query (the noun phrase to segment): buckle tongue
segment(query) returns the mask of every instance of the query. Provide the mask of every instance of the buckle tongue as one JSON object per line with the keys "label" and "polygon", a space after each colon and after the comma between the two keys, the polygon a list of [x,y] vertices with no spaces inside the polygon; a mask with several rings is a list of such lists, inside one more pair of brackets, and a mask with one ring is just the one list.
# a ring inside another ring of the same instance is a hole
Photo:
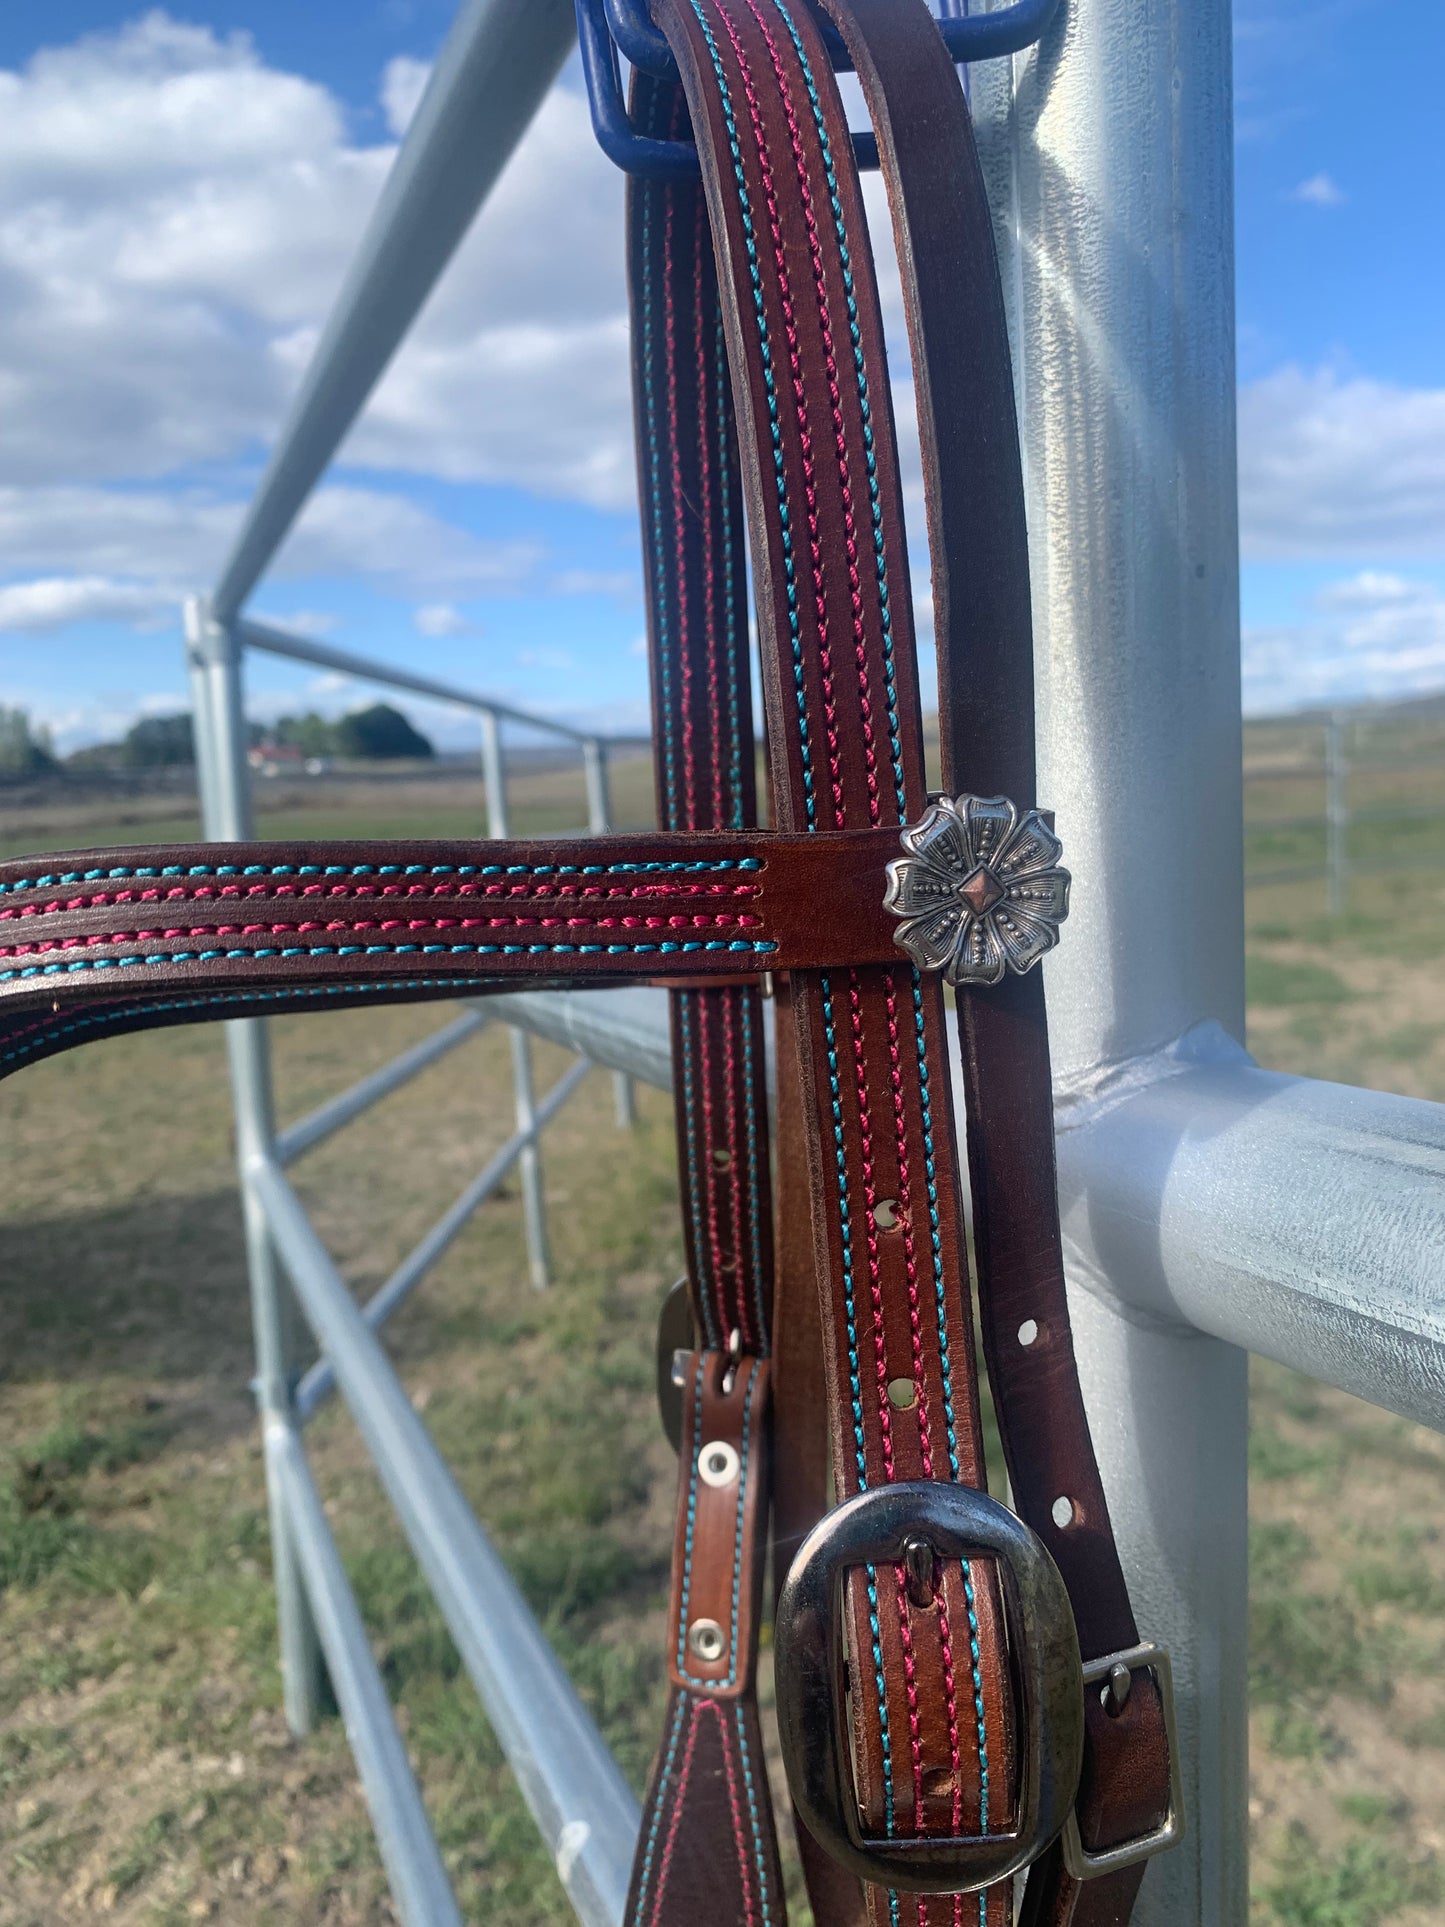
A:
{"label": "buckle tongue", "polygon": [[[779,1599],[775,1628],[777,1712],[791,1795],[808,1829],[822,1847],[866,1882],[916,1893],[948,1894],[981,1890],[1030,1864],[1048,1847],[1072,1814],[1082,1761],[1083,1705],[1078,1639],[1065,1585],[1042,1542],[1015,1515],[973,1488],[932,1481],[881,1486],[859,1493],[826,1515],[800,1546]],[[863,1838],[849,1759],[840,1609],[844,1576],[852,1566],[902,1564],[923,1581],[923,1544],[940,1560],[992,1559],[996,1563],[1006,1607],[1010,1656],[1022,1715],[1017,1825],[1007,1832],[962,1836],[921,1835]]]}
{"label": "buckle tongue", "polygon": [[1168,1807],[1162,1824],[1128,1842],[1091,1853],[1083,1845],[1076,1809],[1071,1809],[1063,1829],[1061,1844],[1065,1868],[1073,1879],[1083,1882],[1118,1871],[1174,1847],[1184,1836],[1185,1826],[1180,1759],[1177,1737],[1170,1656],[1165,1648],[1149,1642],[1092,1660],[1082,1667],[1085,1690],[1106,1684],[1117,1709],[1122,1710],[1130,1689],[1121,1684],[1143,1670],[1154,1674],[1162,1707],[1169,1758],[1170,1789]]}

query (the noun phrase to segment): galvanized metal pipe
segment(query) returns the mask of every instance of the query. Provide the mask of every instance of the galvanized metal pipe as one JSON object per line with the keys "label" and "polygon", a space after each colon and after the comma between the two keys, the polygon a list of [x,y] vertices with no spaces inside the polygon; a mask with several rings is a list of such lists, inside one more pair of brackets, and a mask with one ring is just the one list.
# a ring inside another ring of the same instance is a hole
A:
{"label": "galvanized metal pipe", "polygon": [[233,619],[274,555],[525,131],[573,43],[575,24],[571,0],[464,0],[301,385],[265,474],[218,581],[213,601],[218,617]]}
{"label": "galvanized metal pipe", "polygon": [[1164,1333],[1203,1332],[1260,1353],[1418,1422],[1445,1429],[1445,1106],[1262,1071],[1216,1026],[1202,1026],[1174,1048],[1094,1086],[1062,1094],[1058,1115],[1060,1190],[1072,1272],[1096,1303],[1121,1307],[1132,1320]]}
{"label": "galvanized metal pipe", "polygon": [[212,712],[209,656],[212,646],[208,637],[209,611],[204,599],[192,596],[183,605],[183,624],[187,673],[192,703],[193,747],[202,834],[208,838],[218,834],[211,826],[219,822],[221,807],[216,787],[216,725]]}
{"label": "galvanized metal pipe", "polygon": [[[588,825],[591,835],[602,835],[612,827],[610,788],[606,742],[599,738],[589,738],[583,745],[584,769],[588,807]],[[629,1128],[637,1122],[635,1096],[631,1080],[623,1073],[617,1072],[613,1079],[615,1117],[620,1128]]]}
{"label": "galvanized metal pipe", "polygon": [[411,1404],[375,1334],[364,1319],[277,1162],[258,1157],[247,1174],[287,1270],[484,1706],[583,1927],[620,1927],[640,1815],[637,1802],[517,1589]]}
{"label": "galvanized metal pipe", "polygon": [[619,1070],[660,1089],[672,1090],[672,1071],[668,993],[662,989],[639,987],[607,991],[525,992],[507,994],[506,1019],[535,1035],[576,1050],[604,1067]]}
{"label": "galvanized metal pipe", "polygon": [[[1222,1027],[1206,1023],[1163,1051],[1056,1088],[1060,1198],[1072,1276],[1146,1325],[1201,1332],[1264,1355],[1421,1423],[1445,1430],[1445,1300],[1439,1285],[1445,1254],[1445,1105],[1261,1071]],[[526,993],[508,998],[510,1020],[661,1089],[672,1089],[666,992],[638,987],[610,992]]]}
{"label": "galvanized metal pipe", "polygon": [[[1035,591],[1041,801],[1055,806],[1076,888],[1064,942],[1045,968],[1056,1071],[1068,1086],[1150,1055],[1205,1020],[1243,1037],[1243,918],[1233,276],[1232,51],[1229,0],[1072,0],[1036,49],[973,71],[970,84],[1001,247],[1018,381]],[[1077,1263],[1071,1276],[1081,1368],[1118,1538],[1142,1632],[1173,1649],[1190,1822],[1187,1841],[1148,1870],[1137,1917],[1143,1927],[1209,1927],[1247,1914],[1245,1354],[1138,1313],[1145,1283],[1120,1263],[1103,1298],[1092,1269]]]}
{"label": "galvanized metal pipe", "polygon": [[[536,1139],[534,1085],[530,1038],[515,1028],[509,1033],[517,1137],[521,1140],[520,1178],[531,1282],[536,1289],[545,1289],[549,1281],[550,1263],[541,1159]],[[510,833],[506,770],[498,711],[489,707],[481,716],[481,752],[487,811],[487,831],[490,838],[506,838]]]}
{"label": "galvanized metal pipe", "polygon": [[478,1006],[466,1011],[450,1023],[293,1124],[275,1138],[274,1153],[283,1165],[288,1165],[488,1026],[495,1013],[492,1006]]}
{"label": "galvanized metal pipe", "polygon": [[1345,723],[1341,714],[1336,710],[1327,718],[1325,731],[1327,869],[1328,873],[1327,906],[1330,917],[1342,916],[1345,905],[1348,869],[1347,839],[1348,817],[1346,794],[1347,769],[1344,736]]}
{"label": "galvanized metal pipe", "polygon": [[[413,1291],[485,1200],[493,1194],[526,1148],[529,1139],[518,1132],[499,1149],[446,1212],[363,1307],[363,1315],[371,1328],[379,1330]],[[295,1404],[298,1420],[304,1425],[335,1388],[335,1376],[328,1362],[322,1358],[305,1375],[296,1389]],[[582,1058],[557,1081],[536,1110],[533,1134],[541,1131],[570,1098],[591,1069],[590,1061]]]}
{"label": "galvanized metal pipe", "polygon": [[[262,1211],[245,1177],[250,1159],[269,1155],[274,1141],[274,1105],[266,1024],[261,1018],[228,1021],[225,1030],[233,1097],[256,1368],[253,1387],[264,1427],[294,1431],[297,1423],[292,1396],[295,1338],[291,1309]],[[188,652],[199,697],[194,718],[206,836],[214,841],[245,841],[254,834],[239,658],[234,632],[214,623],[202,603],[187,609]],[[267,1456],[267,1496],[276,1592],[284,1711],[291,1732],[307,1733],[316,1722],[321,1700],[321,1651],[284,1504]]]}
{"label": "galvanized metal pipe", "polygon": [[357,1766],[392,1895],[404,1927],[462,1927],[462,1921],[383,1682],[300,1442],[291,1428],[268,1419],[263,1432],[268,1472],[282,1493],[290,1534],[315,1613],[319,1634],[349,1742]]}
{"label": "galvanized metal pipe", "polygon": [[410,690],[465,709],[505,718],[528,728],[578,743],[585,741],[583,732],[554,719],[511,707],[482,694],[280,629],[244,618],[236,624],[236,632],[243,646],[291,660],[306,662],[380,685]]}
{"label": "galvanized metal pipe", "polygon": [[532,1058],[530,1037],[523,1031],[514,1027],[509,1032],[519,1169],[519,1187],[522,1198],[530,1280],[534,1289],[546,1289],[550,1281],[550,1254]]}

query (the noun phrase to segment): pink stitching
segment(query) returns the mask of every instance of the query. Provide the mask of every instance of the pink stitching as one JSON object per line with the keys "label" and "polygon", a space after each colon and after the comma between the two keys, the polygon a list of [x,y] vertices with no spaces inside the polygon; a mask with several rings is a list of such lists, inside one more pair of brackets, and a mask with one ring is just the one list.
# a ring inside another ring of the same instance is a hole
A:
{"label": "pink stitching", "polygon": [[897,1590],[900,1637],[904,1666],[910,1738],[910,1750],[914,1784],[914,1829],[919,1833],[924,1831],[922,1776],[921,1722],[919,1714],[916,1667],[913,1651],[904,1568],[900,1565],[895,1568]]}
{"label": "pink stitching", "polygon": [[864,1180],[865,1208],[865,1237],[868,1255],[873,1326],[873,1343],[879,1404],[879,1420],[886,1479],[891,1483],[895,1478],[889,1403],[887,1395],[887,1368],[884,1353],[881,1275],[875,1216],[876,1194],[872,1154],[871,1129],[866,1084],[861,1003],[856,970],[849,970],[849,996],[858,1107],[861,1162]]}
{"label": "pink stitching", "polygon": [[945,1694],[948,1730],[950,1763],[953,1787],[952,1824],[955,1836],[962,1832],[962,1765],[952,1648],[951,1627],[944,1591],[940,1586],[936,1599],[945,1676]]}
{"label": "pink stitching", "polygon": [[885,975],[890,1067],[899,1164],[900,1217],[903,1234],[914,1373],[918,1413],[920,1452],[923,1477],[930,1480],[934,1475],[923,1355],[918,1274],[912,1222],[907,1137],[901,1070],[895,984],[891,972]]}
{"label": "pink stitching", "polygon": [[804,472],[815,612],[818,629],[819,659],[836,826],[843,826],[845,814],[826,598],[823,582],[823,563],[811,433],[790,281],[783,242],[771,162],[762,125],[759,102],[747,57],[726,7],[719,5],[718,11],[737,58],[756,139],[788,345],[790,370],[797,411],[797,422]]}
{"label": "pink stitching", "polygon": [[0,909],[0,922],[92,908],[177,902],[210,902],[333,899],[365,901],[497,897],[536,899],[589,899],[637,901],[674,897],[757,897],[762,886],[748,883],[694,884],[640,882],[634,885],[539,884],[439,885],[273,885],[235,886],[109,891]]}
{"label": "pink stitching", "polygon": [[720,916],[564,918],[558,917],[303,920],[296,922],[183,926],[85,934],[0,947],[0,957],[13,957],[129,942],[196,938],[379,931],[436,932],[455,930],[565,929],[586,931],[612,929],[680,930],[761,927],[761,918]]}
{"label": "pink stitching", "polygon": [[753,1900],[750,1859],[742,1823],[730,1737],[721,1707],[715,1702],[704,1702],[708,1709],[716,1715],[725,1763],[735,1842],[737,1848],[743,1897],[747,1927],[754,1927],[756,1916]]}
{"label": "pink stitching", "polygon": [[846,435],[841,408],[841,392],[820,242],[809,176],[790,84],[771,31],[754,0],[745,0],[767,43],[789,128],[803,210],[808,231],[810,252],[825,356],[840,487],[844,513],[855,648],[860,678],[859,688],[870,818],[875,825],[880,819],[876,762],[872,725],[871,698],[866,662],[866,646],[856,525],[853,507]]}
{"label": "pink stitching", "polygon": [[684,771],[685,827],[695,827],[697,818],[695,788],[695,738],[691,699],[692,670],[688,618],[685,524],[679,422],[673,255],[673,237],[676,195],[667,193],[663,251],[664,323],[675,546],[677,628]]}
{"label": "pink stitching", "polygon": [[723,1345],[727,1344],[731,1327],[720,1222],[718,1176],[714,1160],[714,1114],[709,1043],[713,1006],[710,999],[700,995],[695,1002],[699,1048],[699,1083],[702,1099],[707,1195],[707,1218],[709,1239],[712,1249],[714,1284]]}
{"label": "pink stitching", "polygon": [[668,1835],[659,1866],[658,1881],[650,1917],[651,1927],[655,1927],[660,1915],[678,1832],[680,1827],[696,1741],[702,1716],[711,1713],[717,1720],[727,1777],[735,1843],[738,1853],[744,1906],[748,1927],[752,1927],[756,1920],[751,1878],[751,1867],[736,1788],[736,1777],[729,1737],[721,1706],[715,1701],[695,1699],[689,1694],[689,1729],[680,1772],[676,1780]]}
{"label": "pink stitching", "polygon": [[696,390],[699,412],[699,447],[700,519],[703,545],[704,631],[710,645],[707,650],[708,688],[708,715],[711,727],[710,745],[713,782],[713,823],[721,828],[727,815],[724,787],[723,715],[719,686],[720,650],[717,644],[715,568],[712,519],[712,465],[707,452],[710,423],[710,387],[705,335],[704,293],[704,263],[709,242],[704,195],[695,196],[694,274],[695,292],[694,327],[698,373]]}
{"label": "pink stitching", "polygon": [[733,1024],[735,993],[724,989],[719,996],[723,1018],[724,1042],[724,1073],[728,1094],[727,1116],[729,1144],[733,1246],[735,1259],[733,1280],[735,1295],[734,1309],[737,1326],[749,1351],[756,1349],[755,1339],[761,1335],[751,1333],[750,1294],[744,1289],[743,1234],[743,1205],[739,1132],[739,1106],[736,1096],[736,1052]]}
{"label": "pink stitching", "polygon": [[655,1927],[661,1911],[678,1830],[681,1822],[685,1798],[699,1726],[698,1715],[710,1702],[697,1701],[689,1696],[689,1723],[681,1770],[676,1782],[673,1798],[674,1802],[668,1835],[660,1862],[651,1920]]}

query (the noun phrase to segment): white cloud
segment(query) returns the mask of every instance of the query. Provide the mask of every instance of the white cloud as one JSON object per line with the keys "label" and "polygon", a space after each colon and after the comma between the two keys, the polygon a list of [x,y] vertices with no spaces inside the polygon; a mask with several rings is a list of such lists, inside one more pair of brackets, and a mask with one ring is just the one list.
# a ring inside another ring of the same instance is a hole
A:
{"label": "white cloud", "polygon": [[1409,601],[1419,595],[1418,585],[1401,576],[1377,570],[1363,570],[1354,576],[1330,585],[1320,592],[1319,599],[1321,606],[1332,608],[1376,607]]}
{"label": "white cloud", "polygon": [[278,628],[300,635],[317,638],[325,637],[335,632],[339,626],[339,619],[334,613],[303,608],[291,611],[268,611],[267,620]]}
{"label": "white cloud", "polygon": [[530,646],[517,650],[514,660],[518,666],[544,669],[555,672],[578,668],[577,658],[570,651],[544,646]]}
{"label": "white cloud", "polygon": [[553,595],[606,596],[630,605],[636,604],[640,585],[640,566],[618,570],[574,568],[560,570],[548,580],[547,589]]}
{"label": "white cloud", "polygon": [[1320,171],[1300,182],[1292,192],[1290,199],[1320,208],[1333,208],[1343,204],[1347,197],[1329,174]]}
{"label": "white cloud", "polygon": [[350,148],[336,102],[314,83],[264,67],[245,35],[225,39],[154,12],[118,31],[41,52],[20,72],[0,71],[0,400],[6,427],[0,446],[0,482],[156,477],[191,462],[233,459],[273,431],[291,376],[273,350],[277,335],[314,321],[328,302],[391,159],[391,148]]}
{"label": "white cloud", "polygon": [[151,584],[124,581],[104,576],[52,576],[0,585],[0,633],[46,634],[83,622],[121,621],[136,627],[154,627],[176,617],[179,594]]}
{"label": "white cloud", "polygon": [[1400,698],[1440,687],[1445,681],[1445,593],[1434,583],[1363,570],[1327,586],[1315,598],[1309,617],[1296,623],[1245,630],[1243,641],[1243,679],[1246,710],[1259,714],[1318,703]]}
{"label": "white cloud", "polygon": [[452,603],[434,603],[418,607],[414,613],[414,626],[421,635],[432,638],[448,638],[477,634],[477,625]]}
{"label": "white cloud", "polygon": [[[232,463],[271,441],[396,151],[350,143],[337,102],[319,84],[267,67],[246,35],[224,37],[153,12],[119,30],[39,53],[25,68],[0,75],[0,484],[161,477],[196,463]],[[452,477],[507,482],[614,507],[632,496],[622,255],[622,180],[595,147],[581,95],[555,88],[355,435],[348,459]],[[415,60],[389,64],[381,96],[393,132],[413,110],[427,71]]]}
{"label": "white cloud", "polygon": [[1286,367],[1241,389],[1239,409],[1241,540],[1246,558],[1264,561],[1424,561],[1445,558],[1445,388],[1413,389],[1371,379]]}
{"label": "white cloud", "polygon": [[[137,595],[177,603],[185,586],[203,584],[213,577],[239,522],[243,504],[200,489],[114,489],[82,486],[28,489],[0,487],[0,555],[50,576],[72,571],[76,581],[110,580],[130,584]],[[335,484],[317,491],[279,557],[273,574],[279,580],[327,576],[370,579],[398,592],[420,593],[439,587],[472,593],[510,591],[526,584],[542,565],[542,544],[519,538],[492,543],[438,518],[399,493]]]}
{"label": "white cloud", "polygon": [[381,93],[382,103],[389,131],[398,140],[405,135],[427,84],[431,69],[429,64],[406,56],[397,56],[389,62],[384,72]]}

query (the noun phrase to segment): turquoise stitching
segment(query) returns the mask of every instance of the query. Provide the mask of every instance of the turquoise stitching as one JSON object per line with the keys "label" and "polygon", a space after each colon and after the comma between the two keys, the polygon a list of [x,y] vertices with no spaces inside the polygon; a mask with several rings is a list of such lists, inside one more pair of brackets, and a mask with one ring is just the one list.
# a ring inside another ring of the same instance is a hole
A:
{"label": "turquoise stitching", "polygon": [[[924,1018],[919,972],[911,972],[922,1099],[926,1175],[940,1345],[940,1356],[949,1459],[955,1482],[960,1478],[953,1409],[934,1152],[928,1074],[925,1049]],[[989,1800],[989,1769],[985,1711],[981,1675],[981,1657],[975,1595],[970,1562],[961,1561],[969,1628],[969,1638],[980,1783],[980,1831],[987,1832]],[[985,1912],[979,1916],[986,1926]]]}
{"label": "turquoise stitching", "polygon": [[715,360],[718,401],[716,414],[720,511],[724,525],[724,557],[723,602],[726,624],[726,656],[729,684],[730,742],[730,772],[733,801],[733,828],[741,830],[745,825],[741,722],[741,671],[748,655],[737,648],[734,553],[738,533],[728,481],[730,477],[727,399],[729,393],[724,330],[720,308],[715,325]]}
{"label": "turquoise stitching", "polygon": [[856,1461],[860,1490],[867,1488],[859,1356],[854,1292],[852,1246],[840,1090],[830,976],[824,974],[820,980],[822,995],[832,1114],[835,1160],[838,1171],[846,1332]]}
{"label": "turquoise stitching", "polygon": [[777,947],[772,941],[694,941],[685,943],[584,945],[556,944],[507,945],[459,944],[358,945],[194,951],[142,954],[0,971],[0,982],[44,976],[139,966],[215,960],[251,961],[293,957],[421,954],[425,955],[676,954],[695,952],[743,952],[772,953]]}
{"label": "turquoise stitching", "polygon": [[890,1730],[882,1659],[876,1569],[875,1565],[867,1564],[866,1571],[875,1684],[878,1704],[885,1790],[885,1831],[891,1838],[895,1832],[895,1819]]}
{"label": "turquoise stitching", "polygon": [[753,1028],[758,1012],[756,1000],[745,993],[739,1000],[742,1017],[745,1091],[744,1113],[748,1144],[750,1227],[752,1257],[755,1323],[760,1354],[766,1356],[769,1350],[767,1324],[765,1314],[760,1205],[759,1155],[756,1106],[753,1100],[754,1084],[754,1057]]}
{"label": "turquoise stitching", "polygon": [[980,1832],[987,1832],[989,1813],[989,1774],[978,1621],[976,1614],[976,1601],[969,1561],[961,1561],[968,1620],[980,1775]]}
{"label": "turquoise stitching", "polygon": [[691,1563],[694,1540],[697,1484],[701,1443],[700,1406],[704,1365],[703,1357],[699,1356],[695,1375],[693,1417],[694,1437],[691,1455],[687,1508],[683,1570],[681,1579],[677,1653],[678,1671],[686,1677],[686,1661],[685,1642],[690,1591]]}
{"label": "turquoise stitching", "polygon": [[754,1864],[759,1884],[761,1910],[763,1927],[767,1927],[772,1918],[767,1889],[767,1869],[749,1754],[748,1742],[741,1705],[735,1703],[734,1716],[754,1844]]}
{"label": "turquoise stitching", "polygon": [[149,1001],[124,1007],[104,1007],[90,1016],[78,1017],[65,1024],[47,1026],[32,1041],[12,1051],[0,1053],[0,1064],[17,1062],[50,1044],[57,1037],[122,1021],[132,1016],[190,1009],[211,1009],[218,1005],[248,1004],[308,997],[351,995],[396,995],[404,991],[443,988],[456,992],[469,988],[486,989],[495,983],[496,979],[434,979],[406,980],[381,984],[356,983],[260,992],[232,991],[188,998]]}
{"label": "turquoise stitching", "polygon": [[[657,632],[657,659],[661,683],[659,708],[664,740],[665,784],[669,827],[675,827],[677,786],[673,726],[666,555],[661,536],[662,508],[658,422],[655,394],[654,266],[652,245],[654,195],[670,191],[645,185],[639,190],[643,213],[641,245],[644,273],[641,307],[643,322],[643,383],[650,467],[655,592],[654,603]],[[651,89],[648,96],[655,108],[657,96]]]}
{"label": "turquoise stitching", "polygon": [[690,0],[713,63],[732,157],[759,337],[761,363],[766,392],[784,564],[788,618],[798,710],[800,751],[808,828],[815,828],[816,809],[807,716],[797,589],[789,506],[786,491],[786,475],[770,339],[761,283],[754,224],[729,86],[716,43],[699,0]]}
{"label": "turquoise stitching", "polygon": [[720,873],[733,870],[758,871],[764,867],[764,859],[748,858],[686,861],[619,862],[603,865],[394,864],[324,865],[169,865],[161,867],[122,867],[50,874],[0,883],[0,894],[100,881],[203,877],[265,877],[470,876],[550,876],[667,873]]}
{"label": "turquoise stitching", "polygon": [[[856,1462],[860,1490],[867,1490],[866,1468],[854,1293],[852,1250],[840,1089],[830,975],[820,976],[825,1029],[835,1153],[839,1184],[839,1205],[842,1239],[845,1316]],[[891,1836],[894,1830],[894,1804],[891,1745],[882,1658],[875,1567],[866,1567],[872,1649],[877,1690],[884,1775],[886,1827]]]}
{"label": "turquoise stitching", "polygon": [[[666,1801],[660,1797],[655,1806],[639,1880],[637,1915],[640,1919],[651,1881],[653,1861]],[[666,1755],[658,1783],[660,1789],[669,1786],[684,1716],[688,1705],[686,1697],[680,1694],[677,1701]]]}
{"label": "turquoise stitching", "polygon": [[[702,1304],[705,1337],[708,1349],[720,1349],[711,1283],[705,1274],[708,1261],[702,1229],[704,1221],[701,1183],[694,1130],[685,1132],[686,1140],[695,1268],[698,1275],[697,1298]],[[694,1014],[693,993],[683,992],[678,999],[678,1008],[684,1092],[684,1113],[689,1119],[697,1115],[693,1063],[692,1019]]]}
{"label": "turquoise stitching", "polygon": [[[840,256],[864,434],[876,572],[882,621],[886,700],[896,799],[900,818],[907,819],[897,707],[892,626],[871,411],[851,267],[830,142],[808,56],[783,0],[774,0],[800,60],[821,145]],[[937,1190],[921,997],[915,970],[913,988],[924,1128],[926,1166],[949,1457],[955,1480],[959,1475],[949,1360],[938,1221]],[[974,1589],[968,1562],[961,1562],[968,1612],[979,1757],[981,1830],[988,1830],[988,1763]],[[890,1894],[890,1915],[897,1917],[897,1896]],[[980,1919],[984,1920],[986,1903],[980,1898]],[[889,1769],[885,1740],[885,1777]],[[881,1668],[878,1677],[881,1710]]]}
{"label": "turquoise stitching", "polygon": [[926,1180],[937,1315],[948,1456],[953,1477],[956,1482],[961,1476],[957,1447],[953,1401],[935,1157],[932,1127],[929,1075],[927,1064],[924,1014],[919,972],[912,970],[911,975],[920,1080]]}
{"label": "turquoise stitching", "polygon": [[744,1404],[742,1449],[739,1474],[734,1548],[730,1638],[732,1650],[728,1676],[722,1685],[730,1686],[736,1682],[738,1666],[737,1635],[739,1613],[746,1492],[750,1438],[750,1413],[757,1381],[756,1366],[749,1370],[749,1381]]}
{"label": "turquoise stitching", "polygon": [[784,1],[774,0],[799,57],[821,147],[840,258],[862,423],[882,628],[886,701],[897,806],[900,820],[907,820],[896,695],[894,653],[886,558],[868,382],[864,359],[850,256],[829,137],[808,56]]}
{"label": "turquoise stitching", "polygon": [[[757,1380],[756,1369],[750,1369],[743,1416],[743,1439],[738,1482],[730,1637],[730,1661],[727,1676],[719,1682],[697,1682],[706,1690],[722,1690],[736,1684],[738,1668],[737,1638],[748,1466],[750,1413]],[[695,1438],[690,1478],[678,1631],[678,1670],[685,1678],[692,1679],[687,1669],[685,1643],[695,1527],[696,1494],[701,1452],[705,1443],[700,1422],[703,1361],[699,1358],[694,1397]]]}

